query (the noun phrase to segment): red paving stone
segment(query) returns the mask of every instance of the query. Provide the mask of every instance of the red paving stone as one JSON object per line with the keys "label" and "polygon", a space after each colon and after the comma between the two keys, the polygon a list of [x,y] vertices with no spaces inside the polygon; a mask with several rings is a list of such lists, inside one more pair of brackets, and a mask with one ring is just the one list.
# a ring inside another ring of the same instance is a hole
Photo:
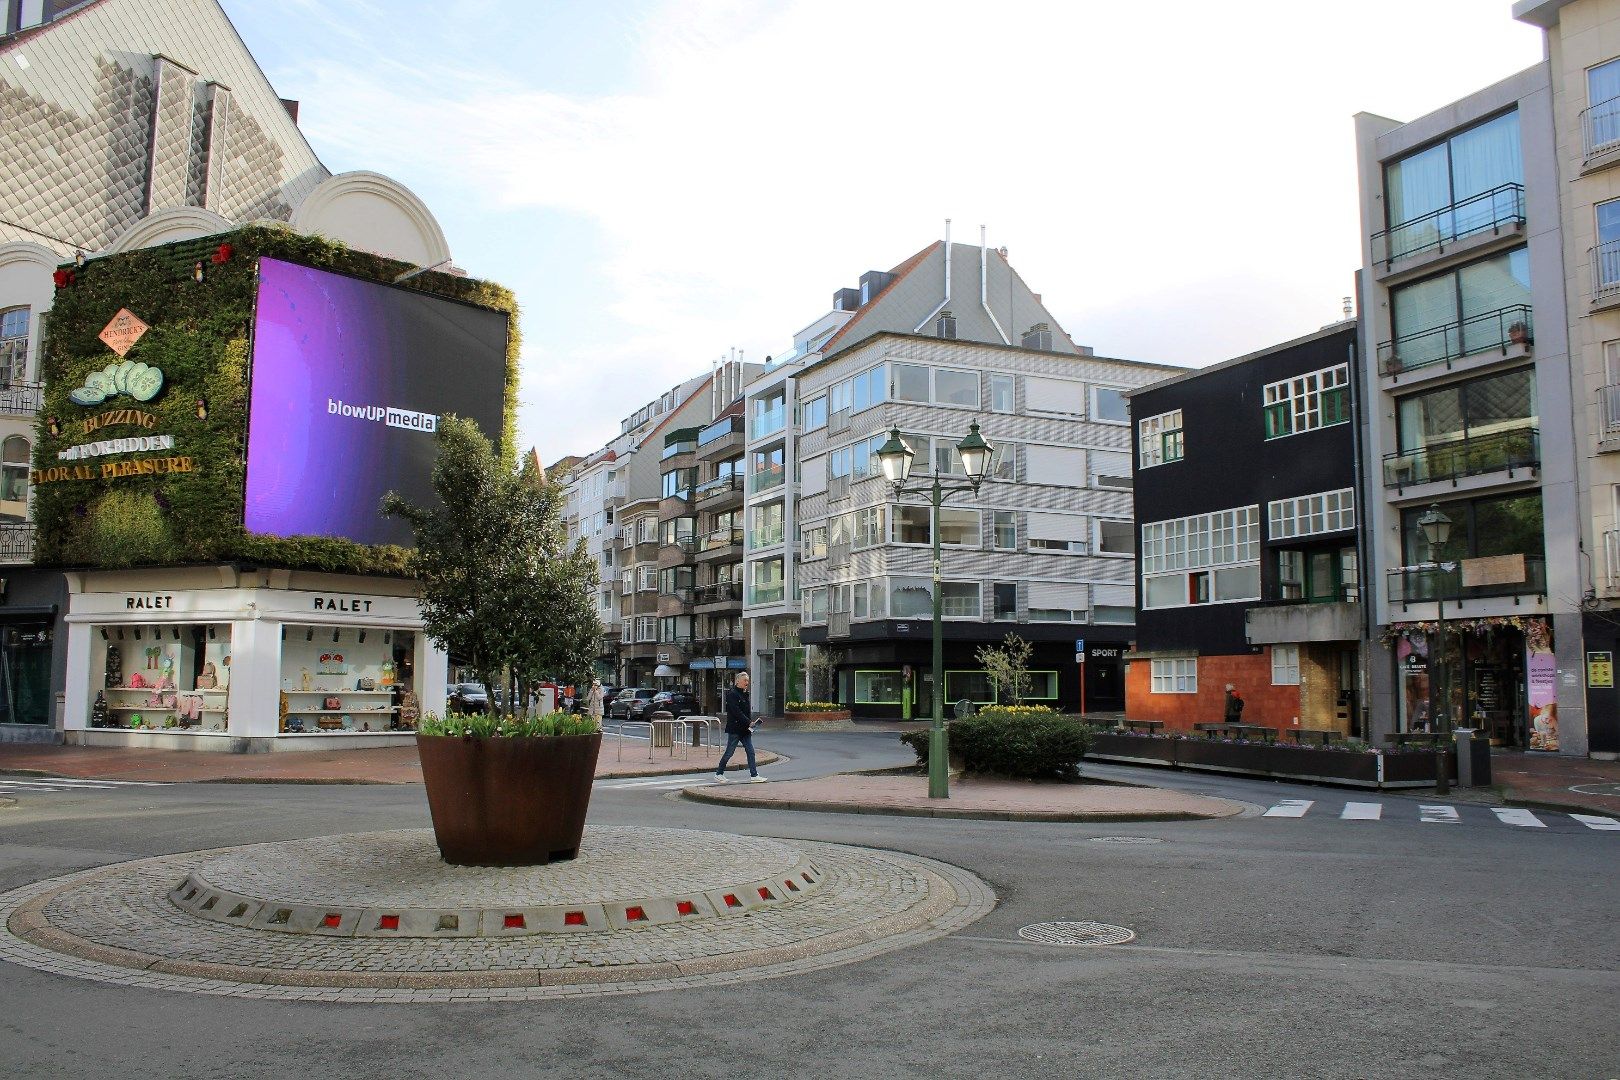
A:
{"label": "red paving stone", "polygon": [[[415,746],[347,750],[240,754],[136,748],[0,744],[0,772],[27,773],[89,779],[201,782],[410,784],[423,782]],[[668,774],[712,770],[719,755],[715,749],[693,749],[685,757],[660,748],[649,761],[645,742],[626,743],[621,759],[611,738],[605,740],[596,768],[598,778]],[[761,764],[779,760],[763,748],[758,753]]]}
{"label": "red paving stone", "polygon": [[1620,762],[1568,757],[1562,755],[1498,751],[1492,753],[1492,781],[1509,803],[1532,804],[1553,808],[1595,812],[1610,815],[1620,814],[1620,794],[1608,795],[1570,790],[1576,787],[1599,785],[1620,785]]}
{"label": "red paving stone", "polygon": [[728,787],[711,786],[685,791],[686,796],[700,801],[794,810],[1004,818],[1019,820],[1164,820],[1230,817],[1243,812],[1243,803],[1148,787],[1084,783],[1042,783],[972,778],[952,780],[948,801],[928,798],[926,775],[842,774],[819,778],[757,785],[743,783]]}

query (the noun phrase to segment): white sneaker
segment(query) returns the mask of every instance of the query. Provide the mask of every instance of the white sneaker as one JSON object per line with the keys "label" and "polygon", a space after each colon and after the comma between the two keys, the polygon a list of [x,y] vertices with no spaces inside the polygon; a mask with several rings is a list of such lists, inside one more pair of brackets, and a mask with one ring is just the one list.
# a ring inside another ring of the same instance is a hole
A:
{"label": "white sneaker", "polygon": [[767,782],[767,778],[761,775],[754,775],[749,778],[749,783],[762,783]]}
{"label": "white sneaker", "polygon": [[714,774],[714,782],[723,784],[728,782],[727,778],[722,774]]}

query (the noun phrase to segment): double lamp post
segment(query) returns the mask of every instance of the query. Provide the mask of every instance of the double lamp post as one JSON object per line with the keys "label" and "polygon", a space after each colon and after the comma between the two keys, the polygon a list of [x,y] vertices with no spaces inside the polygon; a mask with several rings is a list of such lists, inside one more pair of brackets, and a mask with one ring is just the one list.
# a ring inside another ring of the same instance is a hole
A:
{"label": "double lamp post", "polygon": [[930,499],[930,531],[932,540],[932,717],[928,761],[930,798],[949,798],[949,769],[947,737],[943,717],[944,676],[943,671],[940,507],[950,495],[962,492],[977,494],[988,470],[994,448],[981,437],[978,422],[973,422],[968,435],[955,447],[965,472],[961,478],[942,474],[936,464],[930,480],[907,487],[915,454],[895,427],[877,455],[883,474],[891,484],[895,495],[922,494]]}
{"label": "double lamp post", "polygon": [[1439,508],[1438,504],[1431,504],[1429,510],[1418,518],[1417,523],[1428,545],[1430,558],[1436,569],[1437,630],[1435,647],[1431,649],[1431,671],[1437,670],[1442,676],[1434,724],[1434,742],[1436,761],[1436,794],[1443,795],[1449,794],[1449,778],[1446,759],[1446,753],[1451,727],[1451,673],[1447,649],[1444,603],[1446,590],[1445,567],[1439,558],[1439,552],[1449,538],[1452,522]]}

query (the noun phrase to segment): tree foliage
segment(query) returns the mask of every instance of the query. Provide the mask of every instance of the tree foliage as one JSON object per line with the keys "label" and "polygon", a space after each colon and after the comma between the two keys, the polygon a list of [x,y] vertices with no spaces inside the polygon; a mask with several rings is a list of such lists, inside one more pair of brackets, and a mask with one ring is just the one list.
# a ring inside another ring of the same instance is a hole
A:
{"label": "tree foliage", "polygon": [[998,701],[1004,704],[1020,705],[1030,688],[1028,666],[1033,654],[1033,645],[1015,634],[1009,633],[1000,647],[982,646],[975,652],[996,692]]}
{"label": "tree foliage", "polygon": [[[421,584],[425,631],[478,674],[479,680],[492,689],[512,681],[522,688],[546,676],[572,682],[587,681],[596,655],[599,625],[593,602],[597,578],[594,562],[580,545],[570,550],[562,516],[562,490],[541,477],[515,470],[471,420],[445,416],[437,430],[438,452],[431,483],[441,505],[430,508],[414,506],[394,492],[384,498],[382,510],[410,522],[418,543],[409,565]],[[500,709],[510,714],[522,704],[521,694],[507,694]]]}

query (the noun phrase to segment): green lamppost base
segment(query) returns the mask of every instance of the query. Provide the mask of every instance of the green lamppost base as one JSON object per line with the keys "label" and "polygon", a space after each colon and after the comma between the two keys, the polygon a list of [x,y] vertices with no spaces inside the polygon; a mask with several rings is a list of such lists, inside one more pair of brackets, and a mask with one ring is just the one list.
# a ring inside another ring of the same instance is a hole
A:
{"label": "green lamppost base", "polygon": [[942,724],[931,729],[929,747],[929,798],[949,798],[949,766],[948,733]]}

